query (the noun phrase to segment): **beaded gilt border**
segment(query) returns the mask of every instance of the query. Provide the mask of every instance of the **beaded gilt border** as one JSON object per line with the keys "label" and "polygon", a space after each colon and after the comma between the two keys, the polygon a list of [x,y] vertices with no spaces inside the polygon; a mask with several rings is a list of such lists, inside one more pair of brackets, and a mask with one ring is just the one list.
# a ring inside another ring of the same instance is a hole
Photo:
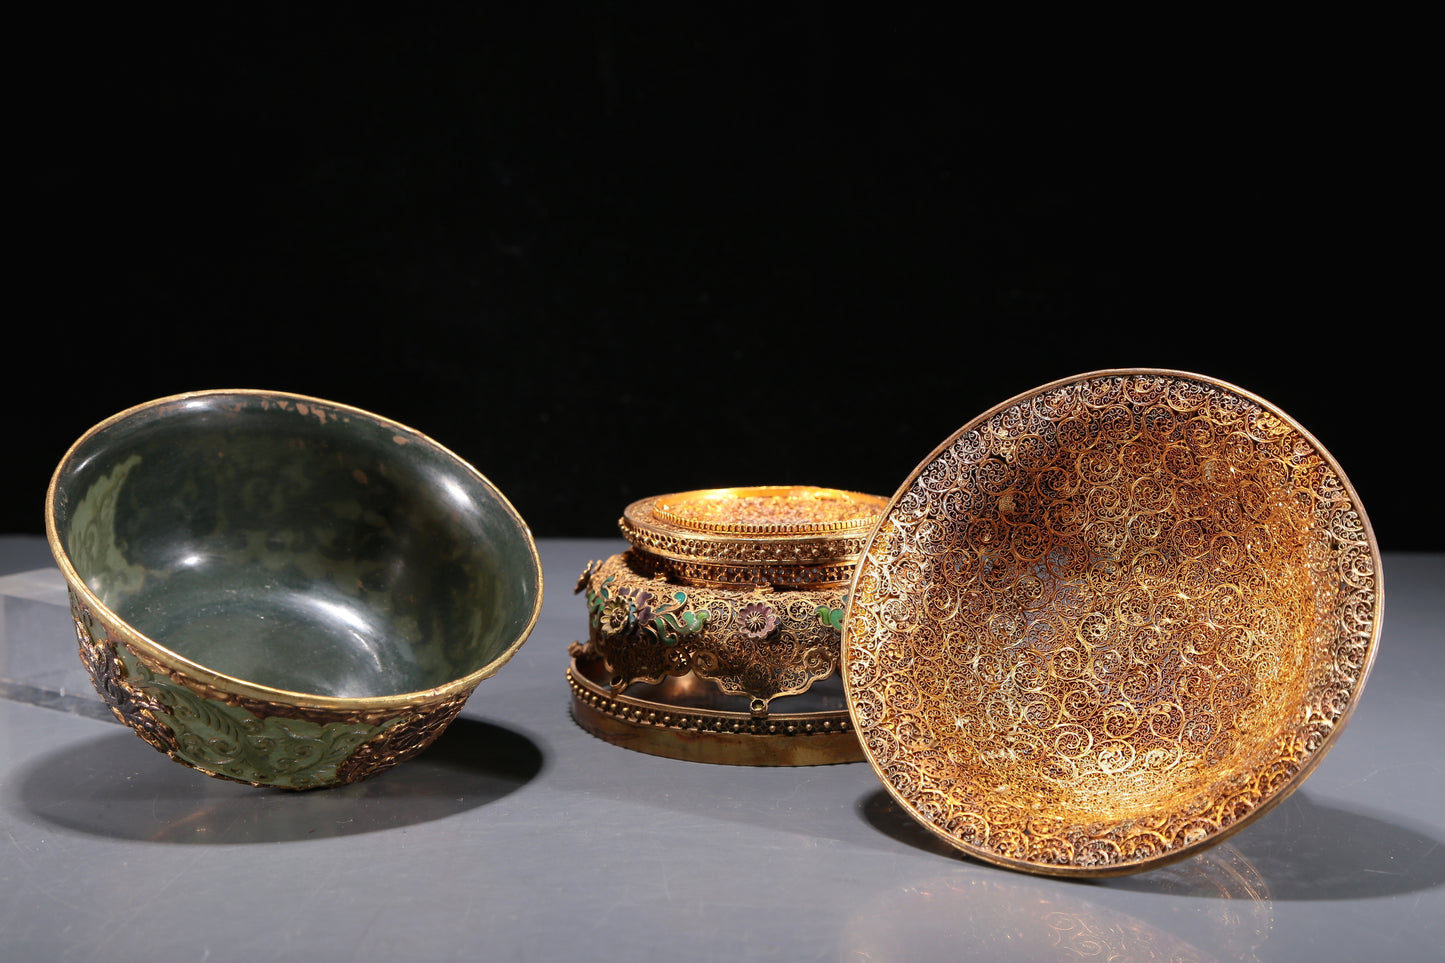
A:
{"label": "beaded gilt border", "polygon": [[652,702],[603,691],[569,668],[568,681],[574,697],[596,711],[631,725],[670,729],[685,732],[717,733],[758,736],[802,737],[850,732],[852,728],[847,712],[807,714],[817,718],[798,718],[803,714],[763,716],[746,716],[736,713],[715,713]]}

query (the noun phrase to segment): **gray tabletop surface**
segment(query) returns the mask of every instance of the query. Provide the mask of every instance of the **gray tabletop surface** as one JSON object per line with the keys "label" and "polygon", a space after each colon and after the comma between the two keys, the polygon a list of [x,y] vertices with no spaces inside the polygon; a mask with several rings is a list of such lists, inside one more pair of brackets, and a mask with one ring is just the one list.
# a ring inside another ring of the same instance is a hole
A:
{"label": "gray tabletop surface", "polygon": [[542,540],[547,595],[539,623],[516,658],[476,691],[458,721],[423,756],[357,786],[303,793],[260,790],[206,777],[166,759],[109,717],[78,661],[61,578],[40,538],[0,537],[0,960],[851,960],[1445,960],[1445,554],[1385,555],[1386,620],[1378,660],[1349,726],[1307,784],[1278,807],[1225,842],[1172,866],[1128,877],[1080,882],[1031,876],[967,859],[923,830],[894,804],[867,763],[789,769],[715,766],[648,756],[602,742],[572,722],[565,673],[568,646],[584,630],[584,609],[571,587],[586,561],[621,550],[622,542]]}

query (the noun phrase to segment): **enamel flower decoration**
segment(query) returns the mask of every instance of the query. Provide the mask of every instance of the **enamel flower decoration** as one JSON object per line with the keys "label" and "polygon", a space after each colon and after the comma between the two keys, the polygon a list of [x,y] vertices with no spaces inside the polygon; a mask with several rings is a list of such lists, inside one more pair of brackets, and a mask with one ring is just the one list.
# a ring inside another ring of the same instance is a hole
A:
{"label": "enamel flower decoration", "polygon": [[752,602],[743,607],[739,613],[740,630],[744,636],[753,639],[762,639],[769,635],[777,628],[778,622],[777,616],[766,603],[758,602]]}
{"label": "enamel flower decoration", "polygon": [[601,567],[601,560],[594,560],[589,562],[579,577],[574,588],[574,594],[579,594],[585,591],[589,587],[592,577]]}

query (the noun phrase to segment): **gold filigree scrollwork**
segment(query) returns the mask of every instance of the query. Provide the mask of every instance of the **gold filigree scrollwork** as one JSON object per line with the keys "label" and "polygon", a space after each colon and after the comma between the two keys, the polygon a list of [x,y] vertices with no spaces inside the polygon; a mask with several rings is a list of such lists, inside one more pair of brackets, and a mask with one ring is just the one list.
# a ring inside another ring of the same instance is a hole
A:
{"label": "gold filigree scrollwork", "polygon": [[649,576],[640,571],[633,552],[603,561],[584,572],[584,590],[589,612],[589,638],[581,655],[604,658],[613,673],[613,690],[621,691],[638,682],[653,683],[692,672],[713,682],[722,692],[760,701],[763,712],[773,698],[801,693],[836,671],[844,592],[841,588],[776,592],[684,585]]}
{"label": "gold filigree scrollwork", "polygon": [[861,741],[890,791],[927,826],[974,855],[1019,868],[1086,875],[1127,871],[1173,859],[1240,826],[1307,775],[1348,712],[1371,660],[1379,625],[1378,553],[1363,513],[1335,464],[1301,429],[1259,400],[1207,379],[1162,372],[1113,372],[1057,384],[998,408],[964,429],[899,493],[860,562],[844,641],[845,678]]}

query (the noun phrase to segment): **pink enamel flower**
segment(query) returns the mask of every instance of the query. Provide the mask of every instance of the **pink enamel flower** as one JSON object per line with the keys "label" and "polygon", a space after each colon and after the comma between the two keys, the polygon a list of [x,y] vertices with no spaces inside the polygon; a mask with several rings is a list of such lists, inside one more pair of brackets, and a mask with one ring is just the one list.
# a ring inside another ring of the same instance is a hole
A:
{"label": "pink enamel flower", "polygon": [[767,604],[759,602],[752,602],[743,607],[739,613],[740,630],[744,636],[753,639],[762,639],[769,635],[777,628],[778,620],[776,615]]}

